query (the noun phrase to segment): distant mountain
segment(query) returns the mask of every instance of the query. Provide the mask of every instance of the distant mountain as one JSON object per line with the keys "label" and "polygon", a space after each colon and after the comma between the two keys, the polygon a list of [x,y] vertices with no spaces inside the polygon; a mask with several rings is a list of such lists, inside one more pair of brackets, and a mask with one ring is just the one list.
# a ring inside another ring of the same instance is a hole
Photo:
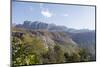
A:
{"label": "distant mountain", "polygon": [[[93,43],[95,44],[95,35],[96,35],[94,31],[91,31],[91,32],[81,32],[81,33],[73,33],[71,34],[71,37],[76,42],[81,44],[82,43],[85,44],[85,43],[89,45],[91,45]],[[86,42],[87,42],[87,43]],[[87,45],[86,45],[87,46]]]}
{"label": "distant mountain", "polygon": [[78,29],[68,28],[65,26],[61,26],[53,24],[50,24],[38,21],[33,21],[35,22],[29,21],[24,21],[24,23],[22,24],[17,24],[16,27],[19,28],[31,29],[42,30],[47,30],[53,32],[59,32],[63,31],[63,32],[76,33],[87,32],[94,31],[92,30],[84,29],[76,30]]}
{"label": "distant mountain", "polygon": [[25,21],[23,22],[25,23],[16,25],[17,28],[21,28],[30,29],[48,29],[48,24],[46,23],[41,22],[37,21],[32,22],[30,21]]}
{"label": "distant mountain", "polygon": [[93,59],[95,59],[95,55],[96,53],[95,52],[96,48],[95,44],[96,46],[96,42],[95,39],[96,41],[96,36],[94,35],[96,35],[95,31],[89,31],[91,32],[86,32],[76,33],[72,33],[70,34],[73,41],[77,43],[79,47],[81,47],[85,49],[91,54],[93,55],[92,58]]}
{"label": "distant mountain", "polygon": [[70,33],[79,33],[90,32],[95,31],[95,30],[83,29],[76,30],[78,29],[69,28],[67,31]]}
{"label": "distant mountain", "polygon": [[39,30],[39,29],[43,30],[56,31],[66,31],[68,29],[64,26],[58,26],[54,24],[48,24],[43,22],[37,21],[32,22],[30,21],[25,21],[23,22],[25,23],[16,25],[17,28],[21,28],[30,29],[35,29]]}

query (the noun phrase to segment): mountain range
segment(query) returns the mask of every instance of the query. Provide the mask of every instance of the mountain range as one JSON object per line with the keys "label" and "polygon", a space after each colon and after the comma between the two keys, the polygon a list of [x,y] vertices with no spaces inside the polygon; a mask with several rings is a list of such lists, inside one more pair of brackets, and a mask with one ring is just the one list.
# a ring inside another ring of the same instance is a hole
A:
{"label": "mountain range", "polygon": [[[29,30],[46,30],[50,32],[63,32],[70,36],[70,37],[75,43],[79,44],[80,47],[83,47],[88,49],[88,51],[89,49],[91,53],[92,51],[94,55],[95,53],[95,47],[94,49],[95,45],[95,37],[96,33],[95,35],[95,30],[84,29],[76,30],[78,29],[69,28],[65,26],[59,26],[54,24],[50,24],[38,21],[33,21],[35,22],[29,21],[24,21],[24,23],[23,24],[19,24],[15,25],[14,26],[18,28],[23,28]],[[92,48],[91,46],[92,44]]]}
{"label": "mountain range", "polygon": [[[38,52],[40,58],[40,56],[42,56],[39,61],[41,61],[37,63],[41,64],[46,63],[58,63],[71,62],[88,61],[95,61],[96,59],[96,35],[95,30],[82,29],[80,30],[69,28],[68,28],[64,26],[60,26],[53,24],[48,24],[43,22],[37,21],[32,22],[30,21],[24,21],[24,23],[22,24],[16,24],[12,25],[12,37],[14,38],[18,38],[19,42],[18,43],[22,43],[24,45],[23,47],[23,51],[25,51],[29,50],[28,51],[29,54],[32,50],[37,53],[36,54],[36,56]],[[16,45],[17,43],[14,43],[16,47]],[[14,41],[12,42],[16,42],[18,41]],[[15,40],[17,39],[12,39]],[[28,52],[24,52],[26,53]],[[32,64],[34,64],[33,62]],[[19,52],[18,53],[19,55]]]}
{"label": "mountain range", "polygon": [[[45,29],[43,30],[54,31],[60,31],[61,33],[61,31],[65,32],[74,33],[86,32],[95,31],[93,30],[83,29],[79,29],[79,30],[71,28],[67,28],[66,26],[61,26],[53,24],[50,24],[38,21],[33,21],[35,22],[29,21],[24,21],[24,23],[22,24],[16,24],[16,28],[17,27],[20,28],[31,29],[35,29],[40,30],[38,29],[42,30]],[[13,25],[14,27],[15,25],[15,24]]]}

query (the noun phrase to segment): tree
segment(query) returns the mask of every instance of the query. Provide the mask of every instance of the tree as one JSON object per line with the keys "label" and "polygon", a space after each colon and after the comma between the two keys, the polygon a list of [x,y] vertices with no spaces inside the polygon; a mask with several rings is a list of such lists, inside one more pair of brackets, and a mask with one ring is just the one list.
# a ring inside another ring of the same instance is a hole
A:
{"label": "tree", "polygon": [[54,47],[55,57],[56,59],[56,63],[60,63],[64,62],[64,52],[60,46],[59,45],[55,45]]}
{"label": "tree", "polygon": [[[30,41],[27,39],[30,39],[27,35],[25,39],[23,36],[24,39],[23,40],[19,37],[12,37],[12,66],[15,67],[20,65],[24,65],[37,64],[41,64],[41,58],[39,53],[41,52],[35,50],[35,48],[39,48],[42,47],[41,49],[38,49],[42,51],[42,48],[43,48],[42,45],[39,47],[38,46],[40,45],[37,45],[42,43],[40,41],[39,43],[37,39],[35,40]],[[35,45],[36,46],[32,45],[32,44],[33,42]],[[36,42],[38,43],[34,43],[35,42]]]}
{"label": "tree", "polygon": [[82,47],[79,52],[80,58],[82,62],[85,61],[89,61],[90,59],[90,55],[86,49],[82,49]]}

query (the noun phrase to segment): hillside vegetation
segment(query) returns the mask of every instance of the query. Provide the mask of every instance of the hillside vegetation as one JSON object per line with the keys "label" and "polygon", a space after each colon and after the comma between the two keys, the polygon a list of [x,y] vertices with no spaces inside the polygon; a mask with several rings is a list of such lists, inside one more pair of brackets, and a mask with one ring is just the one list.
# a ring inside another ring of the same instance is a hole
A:
{"label": "hillside vegetation", "polygon": [[77,43],[74,41],[73,40],[67,33],[63,32],[51,32],[47,30],[29,30],[21,28],[13,27],[12,30],[12,40],[11,38],[12,42],[12,67],[14,67],[22,65],[26,65],[43,64],[60,63],[78,62],[90,61],[91,59],[91,55],[86,49],[79,47]]}

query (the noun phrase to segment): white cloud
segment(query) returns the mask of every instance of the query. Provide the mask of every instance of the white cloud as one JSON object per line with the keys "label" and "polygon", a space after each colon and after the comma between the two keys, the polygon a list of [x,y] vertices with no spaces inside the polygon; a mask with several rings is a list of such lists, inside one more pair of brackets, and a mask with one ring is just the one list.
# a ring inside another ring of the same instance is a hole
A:
{"label": "white cloud", "polygon": [[41,14],[45,17],[48,18],[52,16],[52,13],[47,9],[43,9],[45,10],[41,10]]}
{"label": "white cloud", "polygon": [[45,8],[43,3],[40,3],[40,5],[41,13],[44,17],[49,18],[53,15],[52,14],[47,8]]}
{"label": "white cloud", "polygon": [[67,14],[62,15],[66,17],[70,15]]}

